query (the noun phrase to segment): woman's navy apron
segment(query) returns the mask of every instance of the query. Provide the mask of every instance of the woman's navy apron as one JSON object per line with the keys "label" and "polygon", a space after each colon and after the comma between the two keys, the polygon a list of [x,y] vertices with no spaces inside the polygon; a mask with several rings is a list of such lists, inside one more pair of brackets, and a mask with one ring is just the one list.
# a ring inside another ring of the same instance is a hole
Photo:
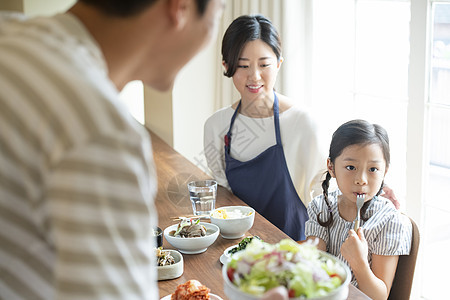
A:
{"label": "woman's navy apron", "polygon": [[280,135],[278,98],[274,92],[274,121],[276,137],[276,145],[271,146],[256,157],[248,161],[244,162],[239,161],[231,157],[230,153],[231,141],[231,131],[236,117],[241,105],[241,101],[233,114],[228,132],[225,138],[225,157],[226,167],[225,171],[228,182],[234,194],[253,208],[259,213],[293,239],[299,241],[305,239],[305,223],[308,219],[306,208],[297,193],[293,184],[287,167]]}

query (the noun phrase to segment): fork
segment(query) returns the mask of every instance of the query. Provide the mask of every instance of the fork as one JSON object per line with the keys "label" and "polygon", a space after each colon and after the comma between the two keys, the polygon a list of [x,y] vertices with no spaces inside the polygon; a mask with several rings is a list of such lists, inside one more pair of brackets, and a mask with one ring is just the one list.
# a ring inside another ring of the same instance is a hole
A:
{"label": "fork", "polygon": [[355,220],[354,228],[355,232],[358,230],[360,222],[360,212],[362,205],[363,207],[364,201],[364,195],[362,195],[358,194],[357,197],[356,203],[357,209],[357,214]]}

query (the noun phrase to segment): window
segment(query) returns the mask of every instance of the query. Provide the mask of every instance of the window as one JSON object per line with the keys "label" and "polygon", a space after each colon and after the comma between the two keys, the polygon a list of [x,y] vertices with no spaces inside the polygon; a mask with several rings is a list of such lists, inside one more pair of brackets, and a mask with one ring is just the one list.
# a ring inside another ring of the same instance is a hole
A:
{"label": "window", "polygon": [[447,294],[448,271],[450,267],[450,260],[442,255],[450,252],[450,199],[447,187],[450,182],[450,0],[409,1],[403,0],[312,0],[312,37],[310,90],[308,94],[312,95],[309,105],[323,117],[325,123],[331,124],[330,133],[347,119],[362,118],[381,125],[388,130],[391,144],[391,167],[385,181],[392,186],[406,212],[416,217],[421,229],[421,243],[413,290],[412,299],[440,299]]}
{"label": "window", "polygon": [[123,88],[120,94],[120,99],[125,103],[133,117],[139,122],[143,125],[145,123],[144,112],[144,89],[142,81],[131,81]]}
{"label": "window", "polygon": [[351,119],[360,118],[382,125],[389,132],[391,148],[391,164],[386,181],[393,189],[405,208],[406,172],[406,134],[408,94],[409,33],[410,5],[408,1],[346,0],[314,0],[313,4],[312,59],[312,100],[310,104],[330,125],[327,129],[331,134],[340,124]]}
{"label": "window", "polygon": [[442,259],[442,253],[450,253],[450,209],[448,205],[449,198],[448,185],[450,181],[450,137],[449,133],[450,125],[450,2],[436,2],[431,4],[431,55],[429,73],[428,122],[428,150],[429,156],[427,160],[428,167],[426,193],[424,201],[424,230],[421,244],[423,248],[423,287],[422,296],[426,299],[440,299],[447,293],[448,275],[446,271],[450,266],[448,260]]}

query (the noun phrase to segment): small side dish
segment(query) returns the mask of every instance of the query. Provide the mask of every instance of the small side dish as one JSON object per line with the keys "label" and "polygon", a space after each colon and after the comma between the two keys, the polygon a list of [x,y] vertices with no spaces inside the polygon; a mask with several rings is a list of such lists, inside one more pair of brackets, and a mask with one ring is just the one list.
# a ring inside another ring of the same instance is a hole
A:
{"label": "small side dish", "polygon": [[161,228],[159,227],[155,227],[157,228],[152,229],[153,236],[157,237],[156,238],[157,243],[157,247],[162,247],[163,245],[163,233]]}
{"label": "small side dish", "polygon": [[156,252],[157,262],[158,280],[165,280],[177,278],[183,274],[184,270],[184,265],[183,256],[178,251],[174,250],[163,250],[158,248],[155,252]]}
{"label": "small side dish", "polygon": [[219,259],[222,264],[223,264],[227,263],[230,259],[231,255],[240,251],[244,250],[249,243],[250,243],[252,239],[256,238],[262,241],[262,239],[258,236],[248,236],[243,239],[236,245],[231,246],[225,249],[223,254],[221,255]]}
{"label": "small side dish", "polygon": [[190,280],[185,283],[178,285],[174,293],[168,295],[160,299],[163,300],[219,300],[223,300],[222,298],[212,293],[210,293],[210,289],[202,284],[197,280]]}
{"label": "small side dish", "polygon": [[245,249],[250,242],[254,239],[258,239],[262,241],[262,239],[258,236],[248,236],[250,237],[246,237],[239,242],[238,245],[228,250],[228,254],[230,254],[230,255]]}
{"label": "small side dish", "polygon": [[189,238],[197,237],[201,237],[206,235],[206,227],[201,224],[200,223],[200,219],[194,219],[190,218],[192,219],[182,219],[179,223],[177,229],[170,232],[169,231],[169,235],[176,237]]}
{"label": "small side dish", "polygon": [[162,247],[158,247],[160,248],[156,248],[155,251],[157,259],[157,266],[162,266],[171,265],[175,263],[175,260],[171,254],[170,251],[164,250],[163,251]]}
{"label": "small side dish", "polygon": [[178,285],[175,291],[172,295],[171,299],[174,300],[185,300],[196,299],[198,300],[209,299],[209,295],[210,289],[203,285],[197,280],[190,280],[186,282],[186,283]]}
{"label": "small side dish", "polygon": [[[197,224],[191,224],[187,226],[183,226],[179,224],[172,225],[164,229],[164,237],[168,243],[177,249],[184,254],[197,254],[206,251],[209,246],[214,243],[217,238],[219,234],[219,229],[216,225],[208,223],[202,222],[197,223],[193,222]],[[194,228],[197,233],[204,230],[205,235],[203,237],[200,232],[200,234],[192,234],[189,228]],[[202,229],[197,229],[200,227]]]}

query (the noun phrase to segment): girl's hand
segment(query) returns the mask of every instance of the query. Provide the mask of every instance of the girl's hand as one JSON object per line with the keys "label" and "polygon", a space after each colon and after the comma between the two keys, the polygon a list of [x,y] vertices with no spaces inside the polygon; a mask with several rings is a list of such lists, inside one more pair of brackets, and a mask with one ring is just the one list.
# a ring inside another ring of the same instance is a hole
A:
{"label": "girl's hand", "polygon": [[350,265],[352,269],[359,268],[364,266],[368,267],[368,259],[367,261],[368,253],[368,245],[364,235],[363,228],[360,227],[357,234],[353,229],[350,230],[347,238],[341,247],[341,254],[347,261]]}

